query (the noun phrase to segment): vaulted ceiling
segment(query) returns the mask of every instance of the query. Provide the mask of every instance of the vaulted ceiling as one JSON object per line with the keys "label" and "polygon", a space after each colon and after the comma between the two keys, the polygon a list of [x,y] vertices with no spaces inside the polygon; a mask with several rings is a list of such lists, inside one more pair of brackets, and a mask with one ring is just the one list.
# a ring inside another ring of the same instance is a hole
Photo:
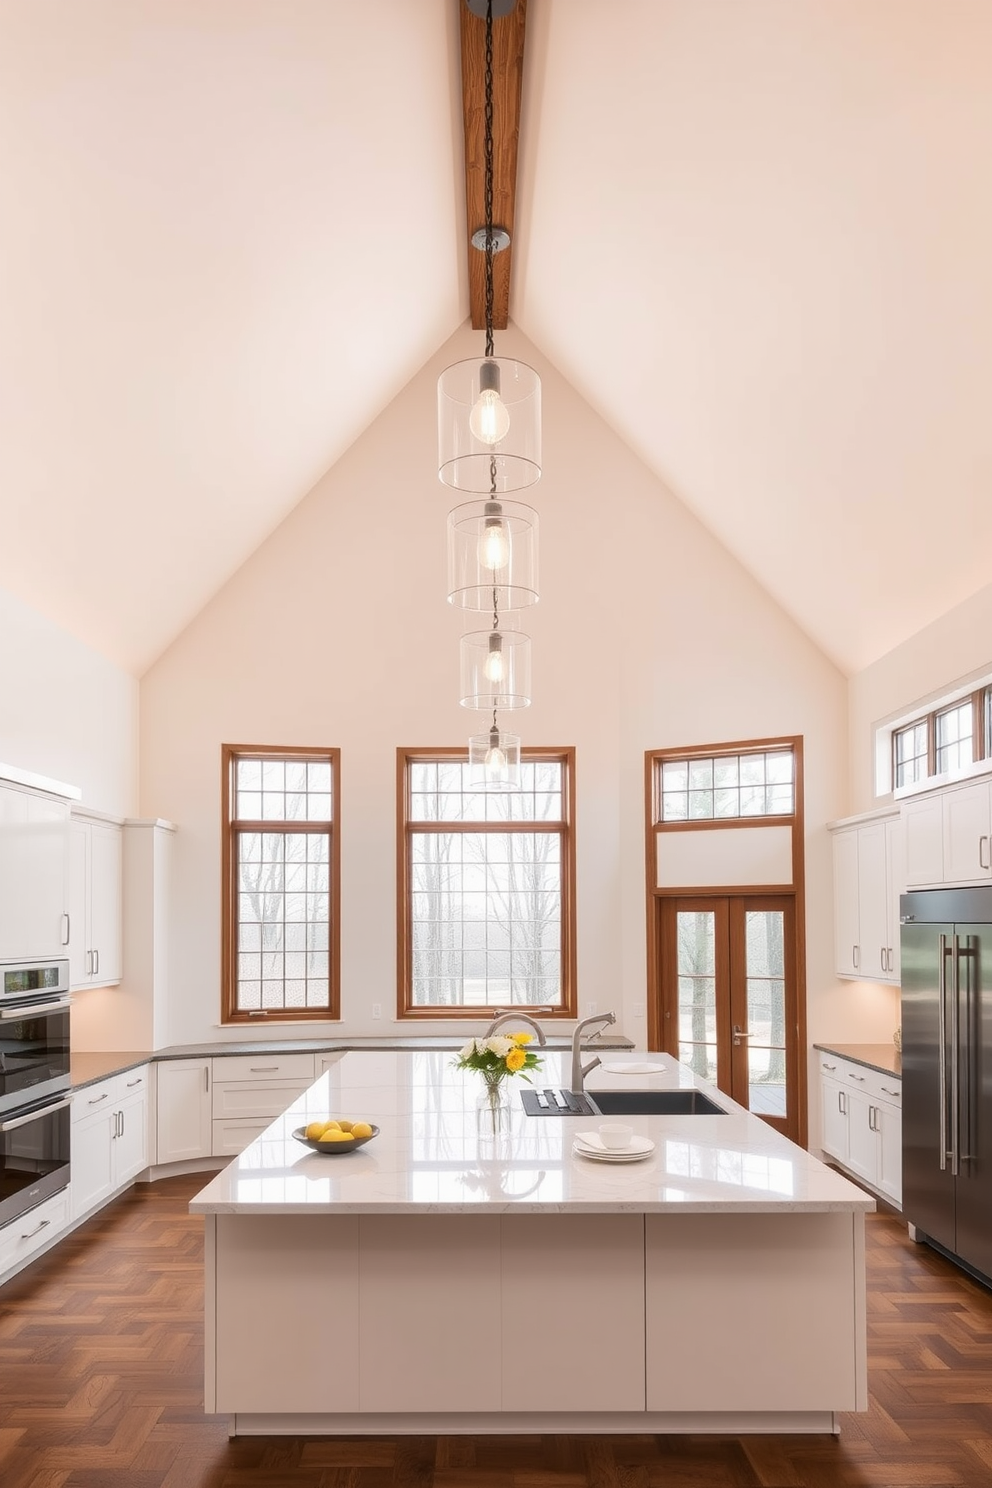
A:
{"label": "vaulted ceiling", "polygon": [[[510,318],[844,670],[857,670],[992,580],[992,5],[975,0],[529,0]],[[0,0],[0,583],[139,675],[468,314],[457,0]]]}

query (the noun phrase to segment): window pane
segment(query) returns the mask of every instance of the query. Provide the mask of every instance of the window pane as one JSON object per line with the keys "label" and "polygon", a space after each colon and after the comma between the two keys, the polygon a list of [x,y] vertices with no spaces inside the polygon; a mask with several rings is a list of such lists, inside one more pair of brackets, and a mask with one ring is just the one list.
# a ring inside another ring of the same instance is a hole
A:
{"label": "window pane", "polygon": [[745,938],[749,1088],[748,1108],[761,1115],[786,1116],[785,983],[785,924],[782,910],[769,911],[748,911],[745,915]]}
{"label": "window pane", "polygon": [[679,1058],[705,1079],[716,1080],[716,990],[715,967],[715,915],[709,911],[678,912],[676,960],[678,980]]}
{"label": "window pane", "polygon": [[[308,928],[327,931],[329,874],[327,838],[307,834],[251,833],[237,835],[238,942],[242,949],[236,961],[237,1008],[328,1005],[328,957],[326,951],[308,957],[303,953]],[[321,860],[313,867],[324,893],[290,892],[287,880],[297,872],[295,860],[309,853]],[[290,981],[301,984],[290,988]],[[261,1003],[258,985],[261,981]]]}
{"label": "window pane", "polygon": [[467,757],[424,767],[419,761],[410,765],[410,821],[415,822],[443,821],[458,822],[500,822],[505,821],[562,822],[564,809],[563,788],[563,766],[557,761],[521,761],[521,790],[509,792],[485,792],[471,788]]}
{"label": "window pane", "polygon": [[331,821],[331,766],[325,762],[244,758],[237,761],[235,773],[234,820],[294,821],[298,820]]}
{"label": "window pane", "polygon": [[737,756],[720,756],[679,761],[663,761],[661,767],[661,822],[790,815],[795,811],[795,770],[794,753],[790,748],[765,752],[759,751]]}
{"label": "window pane", "polygon": [[971,763],[973,758],[973,707],[970,699],[965,703],[946,709],[936,715],[936,766],[938,774],[961,768]]}

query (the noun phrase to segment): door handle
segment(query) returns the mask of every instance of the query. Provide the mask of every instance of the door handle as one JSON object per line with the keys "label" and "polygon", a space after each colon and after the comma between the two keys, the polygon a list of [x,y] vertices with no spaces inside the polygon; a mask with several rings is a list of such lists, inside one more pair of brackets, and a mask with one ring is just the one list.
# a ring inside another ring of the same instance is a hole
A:
{"label": "door handle", "polygon": [[739,1046],[743,1042],[750,1038],[750,1032],[743,1030],[739,1025],[734,1025],[732,1030],[733,1036],[733,1042],[735,1046]]}

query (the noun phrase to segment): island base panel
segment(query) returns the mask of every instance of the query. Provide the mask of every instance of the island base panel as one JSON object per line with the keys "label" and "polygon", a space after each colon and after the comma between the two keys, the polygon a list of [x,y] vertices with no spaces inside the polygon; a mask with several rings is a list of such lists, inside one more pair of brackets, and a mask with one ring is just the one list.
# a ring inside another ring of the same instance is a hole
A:
{"label": "island base panel", "polygon": [[296,1436],[521,1435],[552,1434],[562,1435],[721,1434],[746,1435],[773,1434],[840,1434],[839,1420],[834,1412],[711,1412],[677,1413],[660,1412],[580,1413],[416,1413],[333,1415],[309,1414],[234,1414],[230,1416],[229,1436]]}

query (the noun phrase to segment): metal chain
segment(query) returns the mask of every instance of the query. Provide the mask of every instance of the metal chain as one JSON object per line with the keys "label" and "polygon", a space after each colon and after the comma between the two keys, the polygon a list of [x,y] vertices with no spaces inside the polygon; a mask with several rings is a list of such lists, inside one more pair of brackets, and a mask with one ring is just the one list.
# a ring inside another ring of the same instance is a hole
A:
{"label": "metal chain", "polygon": [[499,627],[498,596],[499,592],[498,587],[494,582],[493,591],[493,632],[497,631]]}
{"label": "metal chain", "polygon": [[494,353],[493,320],[494,291],[493,286],[493,54],[492,29],[492,0],[488,0],[486,19],[485,64],[484,197],[486,236],[485,303],[486,329],[486,357],[492,357]]}

